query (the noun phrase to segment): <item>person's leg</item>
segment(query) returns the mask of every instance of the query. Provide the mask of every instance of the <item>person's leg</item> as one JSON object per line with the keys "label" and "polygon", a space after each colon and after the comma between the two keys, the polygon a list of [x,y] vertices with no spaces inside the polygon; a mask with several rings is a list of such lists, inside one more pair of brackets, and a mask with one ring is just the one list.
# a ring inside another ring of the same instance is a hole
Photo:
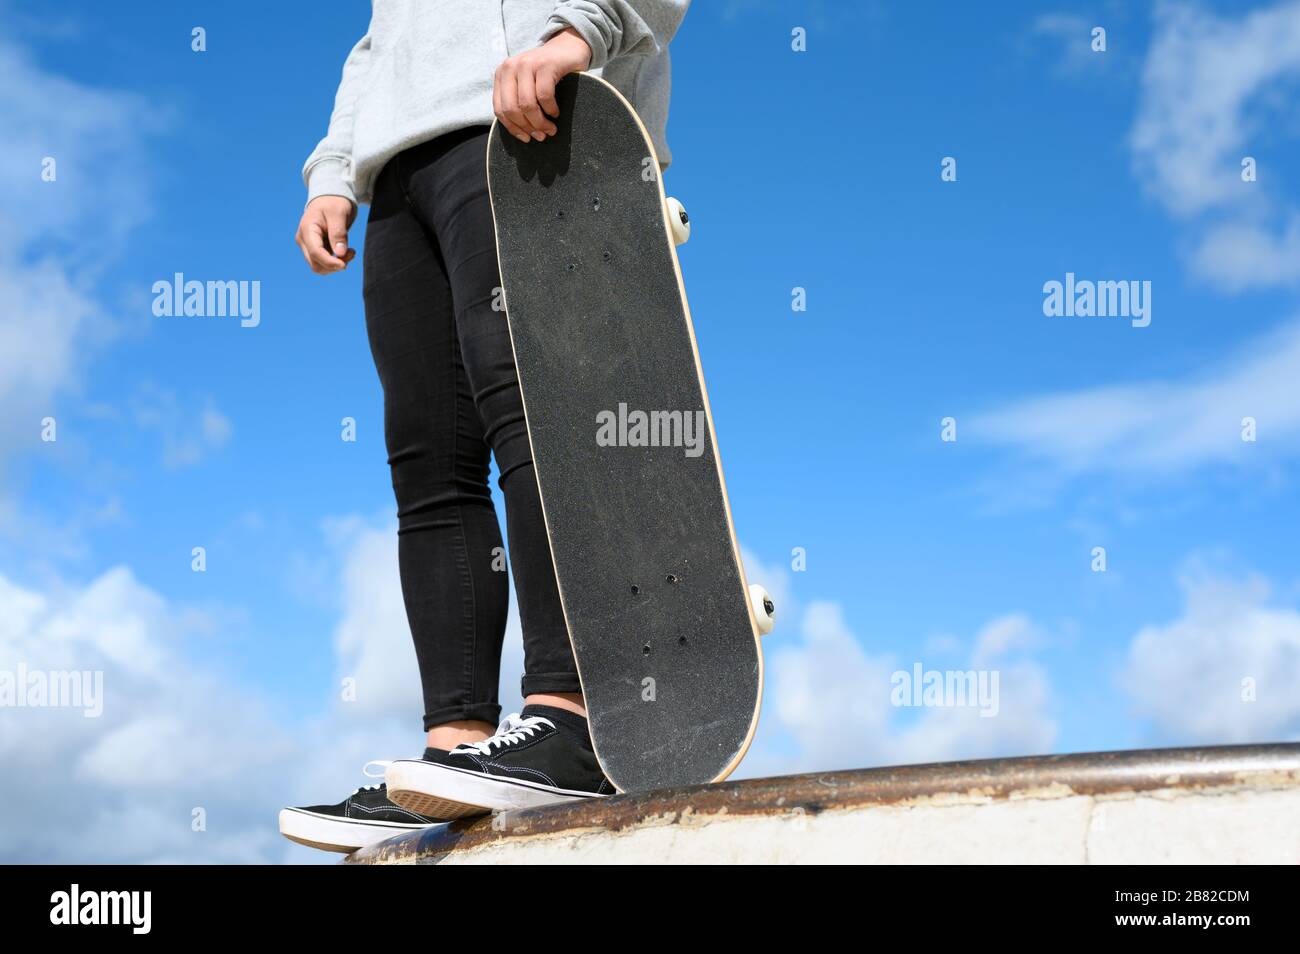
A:
{"label": "person's leg", "polygon": [[461,350],[474,401],[500,472],[499,484],[504,496],[511,557],[525,649],[525,671],[521,685],[526,704],[546,704],[584,715],[580,686],[560,602],[540,500],[505,313],[495,308],[500,280],[485,169],[486,127],[449,135],[412,152],[424,152],[406,183],[417,214],[437,239],[447,271]]}
{"label": "person's leg", "polygon": [[399,518],[399,559],[402,590],[423,686],[428,746],[442,750],[490,735],[501,712],[497,697],[500,658],[509,592],[504,574],[493,571],[493,558],[503,544],[488,486],[488,449],[461,357],[447,275],[435,241],[413,215],[402,184],[403,156],[398,157],[381,173],[375,189],[364,243],[364,292],[367,332],[384,395],[385,438]]}
{"label": "person's leg", "polygon": [[411,150],[410,176],[405,180],[413,209],[436,239],[445,265],[466,372],[485,435],[495,454],[506,504],[510,549],[524,639],[523,712],[509,717],[491,738],[455,749],[440,759],[401,759],[390,764],[385,776],[390,797],[398,805],[421,814],[451,817],[605,796],[614,792],[595,755],[558,592],[539,497],[505,314],[493,308],[500,280],[485,172],[486,130],[466,130]]}

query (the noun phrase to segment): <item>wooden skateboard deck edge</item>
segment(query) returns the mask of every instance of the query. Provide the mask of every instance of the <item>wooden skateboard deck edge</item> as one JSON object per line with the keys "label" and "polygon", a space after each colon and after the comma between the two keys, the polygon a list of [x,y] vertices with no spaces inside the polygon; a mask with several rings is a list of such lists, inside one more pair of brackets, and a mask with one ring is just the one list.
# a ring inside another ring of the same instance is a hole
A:
{"label": "wooden skateboard deck edge", "polygon": [[[732,550],[754,639],[758,667],[756,700],[747,735],[732,759],[711,781],[723,781],[732,774],[746,755],[755,737],[761,710],[764,684],[764,664],[760,634],[750,598],[745,569],[735,531],[705,380],[692,318],[668,217],[667,200],[660,164],[650,136],[635,109],[615,86],[589,73],[582,73],[586,80],[603,84],[622,104],[642,135],[648,155],[654,162],[656,184],[659,195],[664,238],[670,253],[703,400],[703,408],[708,425]],[[490,150],[494,136],[505,135],[495,118],[489,133],[485,163],[489,164],[487,179],[491,204]],[[509,306],[503,277],[501,289],[513,356],[518,364],[513,331],[508,320]],[[548,547],[552,538],[545,503],[545,494],[538,476],[538,491],[547,528]],[[556,574],[562,612],[568,629],[568,614],[565,606],[564,589]],[[593,748],[603,771],[609,774],[601,755],[599,744],[593,736]],[[493,205],[494,240],[499,254],[500,244],[495,205]],[[573,647],[580,685],[583,685],[582,664],[577,649]],[[520,392],[526,423],[528,415],[526,395],[521,381]],[[531,427],[526,427],[531,455],[536,460]]]}

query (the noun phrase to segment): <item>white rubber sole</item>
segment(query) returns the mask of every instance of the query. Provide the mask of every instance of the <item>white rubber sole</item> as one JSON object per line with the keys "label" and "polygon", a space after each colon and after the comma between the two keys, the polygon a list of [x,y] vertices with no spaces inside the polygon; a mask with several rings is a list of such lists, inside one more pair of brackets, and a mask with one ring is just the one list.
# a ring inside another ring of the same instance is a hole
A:
{"label": "white rubber sole", "polygon": [[419,814],[442,818],[464,818],[496,812],[558,804],[604,796],[591,793],[565,790],[519,779],[508,779],[434,763],[411,759],[394,761],[387,769],[385,779],[389,799],[401,807]]}
{"label": "white rubber sole", "polygon": [[279,829],[282,835],[294,842],[322,850],[347,853],[407,832],[421,830],[431,826],[422,824],[367,821],[363,819],[348,819],[321,815],[298,808],[285,808],[279,814]]}

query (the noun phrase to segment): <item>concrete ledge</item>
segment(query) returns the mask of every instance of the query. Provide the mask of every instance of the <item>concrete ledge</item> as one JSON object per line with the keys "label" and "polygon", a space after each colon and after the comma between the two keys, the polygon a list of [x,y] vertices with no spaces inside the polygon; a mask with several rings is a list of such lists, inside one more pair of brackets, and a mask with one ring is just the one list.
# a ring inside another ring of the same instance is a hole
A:
{"label": "concrete ledge", "polygon": [[1300,863],[1300,743],[1112,752],[915,765],[747,780],[622,796],[570,805],[520,811],[418,831],[354,853],[345,861],[364,864],[443,863],[1073,863]]}

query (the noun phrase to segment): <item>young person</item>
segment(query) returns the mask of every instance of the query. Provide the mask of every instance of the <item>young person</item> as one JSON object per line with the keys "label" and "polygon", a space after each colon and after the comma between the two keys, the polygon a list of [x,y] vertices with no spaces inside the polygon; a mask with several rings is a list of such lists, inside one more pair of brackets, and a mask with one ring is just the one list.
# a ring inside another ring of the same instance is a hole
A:
{"label": "young person", "polygon": [[[486,180],[486,137],[494,115],[520,141],[542,140],[556,132],[554,85],[568,73],[591,69],[620,89],[640,113],[665,168],[671,156],[664,138],[670,87],[669,45],[690,0],[373,0],[370,28],[345,61],[328,132],[304,165],[308,202],[295,237],[310,268],[321,276],[345,270],[355,257],[347,236],[361,202],[370,204],[364,245],[363,293],[367,331],[384,396],[385,437],[397,504],[400,580],[424,692],[424,757],[389,764],[388,777],[396,805],[383,785],[359,789],[340,804],[284,809],[279,824],[288,838],[346,851],[408,827],[503,808],[612,794],[596,761],[552,567],[505,315],[492,307],[500,281]],[[500,565],[502,538],[488,486],[489,453],[497,459],[524,644],[523,711],[497,724],[500,655],[507,615],[508,586]]]}

